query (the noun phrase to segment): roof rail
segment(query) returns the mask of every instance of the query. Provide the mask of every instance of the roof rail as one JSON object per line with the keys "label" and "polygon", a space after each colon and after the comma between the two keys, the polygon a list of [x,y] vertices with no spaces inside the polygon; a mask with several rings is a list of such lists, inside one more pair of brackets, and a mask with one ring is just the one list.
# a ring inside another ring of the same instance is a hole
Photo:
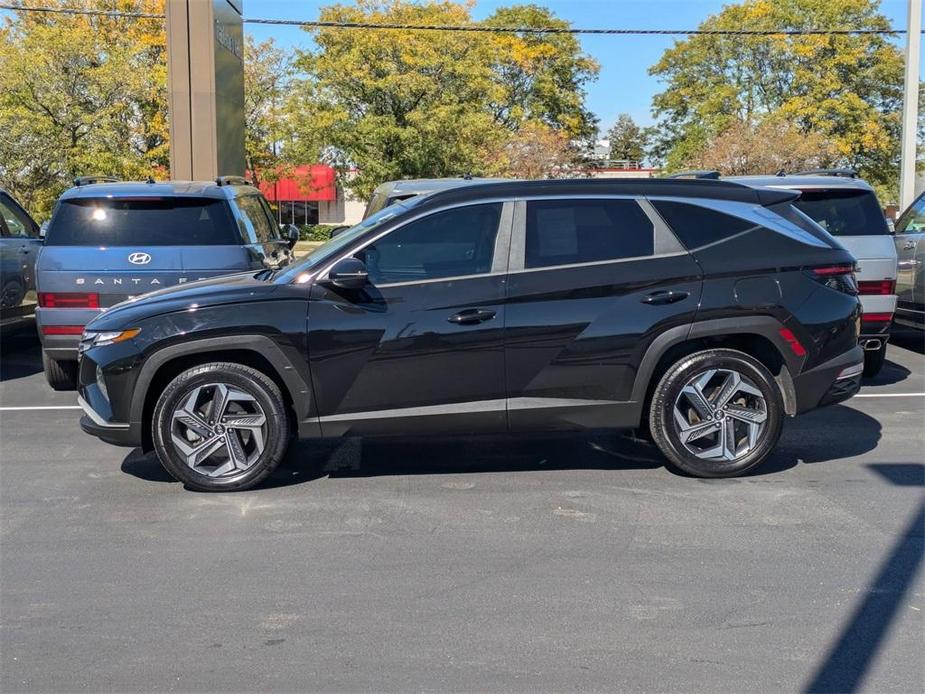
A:
{"label": "roof rail", "polygon": [[859,173],[855,170],[846,168],[835,168],[827,169],[823,168],[821,169],[814,169],[795,172],[794,175],[805,175],[809,176],[816,175],[824,175],[851,178],[857,178]]}
{"label": "roof rail", "polygon": [[73,181],[73,185],[76,187],[98,183],[111,183],[118,182],[121,180],[113,176],[94,175],[76,177]]}
{"label": "roof rail", "polygon": [[683,171],[668,175],[663,178],[676,179],[695,179],[718,180],[720,177],[720,172],[715,170],[693,170],[689,171]]}
{"label": "roof rail", "polygon": [[251,181],[241,176],[220,176],[215,179],[216,186],[239,185],[252,185]]}

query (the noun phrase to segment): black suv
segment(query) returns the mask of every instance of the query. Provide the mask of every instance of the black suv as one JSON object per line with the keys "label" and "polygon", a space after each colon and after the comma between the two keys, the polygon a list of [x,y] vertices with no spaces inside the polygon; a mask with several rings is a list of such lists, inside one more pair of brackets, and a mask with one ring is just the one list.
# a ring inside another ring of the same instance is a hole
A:
{"label": "black suv", "polygon": [[764,461],[777,443],[784,417],[849,398],[859,387],[864,355],[857,342],[860,311],[852,257],[837,241],[793,206],[800,193],[714,181],[563,180],[479,184],[419,196],[387,207],[284,270],[245,273],[164,290],[115,307],[90,322],[82,339],[79,375],[83,430],[111,443],[155,450],[166,469],[191,489],[240,490],[261,482],[282,459],[292,434],[302,437],[427,433],[459,433],[608,428],[647,429],[671,464],[704,478],[738,475]]}

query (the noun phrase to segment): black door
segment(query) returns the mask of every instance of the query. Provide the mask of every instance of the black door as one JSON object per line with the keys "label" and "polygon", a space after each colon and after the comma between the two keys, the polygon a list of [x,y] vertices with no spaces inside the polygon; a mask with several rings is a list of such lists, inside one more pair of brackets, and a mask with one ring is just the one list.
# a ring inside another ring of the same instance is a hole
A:
{"label": "black door", "polygon": [[642,355],[659,331],[692,322],[698,305],[701,283],[699,268],[647,202],[630,198],[534,199],[517,203],[512,242],[506,323],[506,380],[509,393],[509,422],[512,430],[635,426],[641,404],[632,402],[633,383]]}
{"label": "black door", "polygon": [[505,408],[503,335],[505,320],[505,282],[512,204],[490,203],[438,211],[394,229],[363,248],[356,256],[366,263],[371,282],[362,290],[341,290],[319,283],[313,287],[308,319],[308,350],[317,406],[324,435],[429,431],[499,431],[505,428]]}

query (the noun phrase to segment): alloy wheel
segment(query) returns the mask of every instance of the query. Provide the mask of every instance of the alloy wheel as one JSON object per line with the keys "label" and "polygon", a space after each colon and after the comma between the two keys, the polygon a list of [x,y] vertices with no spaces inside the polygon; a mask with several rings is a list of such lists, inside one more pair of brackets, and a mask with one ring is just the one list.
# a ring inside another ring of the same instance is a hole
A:
{"label": "alloy wheel", "polygon": [[673,416],[677,437],[688,452],[700,459],[725,463],[734,462],[748,455],[757,445],[766,426],[768,414],[767,403],[762,393],[749,378],[735,370],[722,368],[703,371],[688,380],[676,398],[673,407]]}
{"label": "alloy wheel", "polygon": [[214,383],[198,386],[191,391],[171,415],[171,440],[177,451],[192,470],[212,478],[234,475],[247,470],[259,459],[265,448],[267,429],[267,418],[261,406],[253,396],[237,387],[224,383]]}

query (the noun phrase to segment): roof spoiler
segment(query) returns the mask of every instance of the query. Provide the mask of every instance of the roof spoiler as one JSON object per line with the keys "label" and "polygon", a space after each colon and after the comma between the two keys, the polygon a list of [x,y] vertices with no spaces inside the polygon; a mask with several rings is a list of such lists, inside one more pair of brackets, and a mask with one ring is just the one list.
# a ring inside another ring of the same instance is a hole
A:
{"label": "roof spoiler", "polygon": [[798,199],[802,192],[798,190],[773,188],[756,187],[754,188],[760,204],[765,207],[786,202],[791,202]]}
{"label": "roof spoiler", "polygon": [[96,175],[89,175],[77,177],[73,180],[73,185],[77,187],[99,183],[113,183],[120,182],[120,179],[112,176]]}
{"label": "roof spoiler", "polygon": [[820,169],[813,169],[796,172],[792,175],[798,175],[813,176],[817,175],[824,176],[832,176],[850,178],[858,178],[858,173],[856,170],[845,168],[835,168],[827,169],[824,168]]}
{"label": "roof spoiler", "polygon": [[683,171],[667,175],[663,178],[674,179],[694,179],[717,180],[720,178],[720,172],[716,170],[693,170],[689,171]]}

